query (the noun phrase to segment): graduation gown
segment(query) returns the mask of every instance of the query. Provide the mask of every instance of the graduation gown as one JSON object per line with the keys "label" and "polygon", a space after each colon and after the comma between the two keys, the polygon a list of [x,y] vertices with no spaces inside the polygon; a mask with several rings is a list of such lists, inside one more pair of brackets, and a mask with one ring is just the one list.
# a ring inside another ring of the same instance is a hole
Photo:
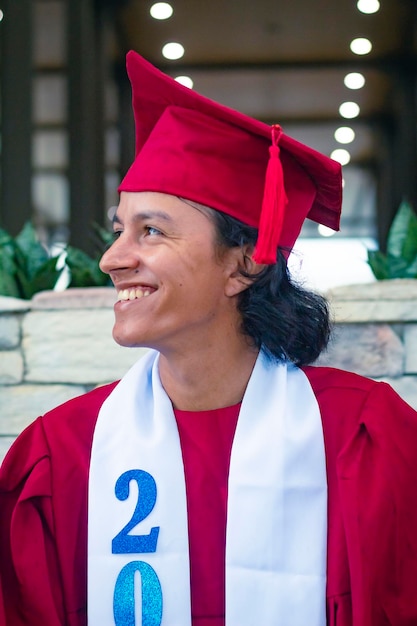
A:
{"label": "graduation gown", "polygon": [[[306,371],[319,405],[323,424],[328,486],[328,536],[326,604],[328,626],[416,626],[417,620],[417,415],[389,386],[349,373],[327,368],[305,367]],[[72,400],[39,418],[22,433],[4,461],[0,474],[0,600],[0,626],[82,626],[86,624],[87,499],[90,452],[95,423],[102,403],[114,387],[113,383]]]}

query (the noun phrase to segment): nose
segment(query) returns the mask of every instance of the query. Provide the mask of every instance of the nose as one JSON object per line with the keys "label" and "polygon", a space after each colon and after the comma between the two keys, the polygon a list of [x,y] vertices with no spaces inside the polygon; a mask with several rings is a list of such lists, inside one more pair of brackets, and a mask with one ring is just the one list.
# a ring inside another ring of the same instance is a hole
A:
{"label": "nose", "polygon": [[128,245],[128,242],[123,239],[123,235],[120,235],[106,251],[101,258],[99,265],[101,270],[105,273],[110,274],[125,269],[135,269],[138,264],[138,258],[133,252],[131,246]]}

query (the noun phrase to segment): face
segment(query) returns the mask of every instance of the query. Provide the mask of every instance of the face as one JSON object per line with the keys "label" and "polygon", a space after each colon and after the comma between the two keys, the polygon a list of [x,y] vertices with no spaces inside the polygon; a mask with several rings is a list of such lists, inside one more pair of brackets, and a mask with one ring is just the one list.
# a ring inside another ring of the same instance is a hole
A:
{"label": "face", "polygon": [[172,195],[149,192],[128,193],[122,192],[121,199],[114,221],[115,241],[101,259],[101,269],[110,275],[118,293],[118,300],[115,306],[115,323],[113,335],[118,343],[125,346],[141,346],[155,348],[164,353],[170,350],[184,350],[203,345],[216,340],[225,328],[236,322],[236,292],[240,289],[233,276],[236,265],[237,253],[236,249],[225,251],[220,255],[215,243],[215,228],[209,216]]}

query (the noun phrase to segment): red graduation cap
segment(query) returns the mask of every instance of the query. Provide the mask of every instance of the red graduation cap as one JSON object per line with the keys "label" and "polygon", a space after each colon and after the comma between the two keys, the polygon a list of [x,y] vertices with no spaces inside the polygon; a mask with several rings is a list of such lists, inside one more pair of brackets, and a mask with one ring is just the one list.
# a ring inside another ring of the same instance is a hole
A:
{"label": "red graduation cap", "polygon": [[136,158],[119,187],[119,191],[155,191],[183,197],[221,211],[260,230],[254,256],[257,263],[276,263],[276,246],[292,249],[306,217],[335,230],[339,229],[342,189],[340,164],[287,136],[278,125],[270,126],[217,103],[202,96],[161,72],[135,52],[130,51],[127,56],[127,70],[132,86],[136,136]]}

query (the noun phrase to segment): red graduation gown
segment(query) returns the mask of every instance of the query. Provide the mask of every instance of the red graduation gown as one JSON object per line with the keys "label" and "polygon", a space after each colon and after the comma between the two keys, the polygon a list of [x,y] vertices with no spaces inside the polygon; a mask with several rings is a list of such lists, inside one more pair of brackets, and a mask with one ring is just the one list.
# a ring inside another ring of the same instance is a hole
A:
{"label": "red graduation gown", "polygon": [[[307,367],[305,371],[311,383],[319,404],[323,423],[328,482],[328,532],[327,607],[329,626],[417,626],[417,414],[388,386],[345,372],[324,368]],[[23,432],[4,462],[0,474],[0,588],[4,605],[0,610],[0,626],[81,626],[86,624],[86,555],[87,485],[91,443],[98,410],[114,385],[108,385],[66,403],[37,420]]]}

